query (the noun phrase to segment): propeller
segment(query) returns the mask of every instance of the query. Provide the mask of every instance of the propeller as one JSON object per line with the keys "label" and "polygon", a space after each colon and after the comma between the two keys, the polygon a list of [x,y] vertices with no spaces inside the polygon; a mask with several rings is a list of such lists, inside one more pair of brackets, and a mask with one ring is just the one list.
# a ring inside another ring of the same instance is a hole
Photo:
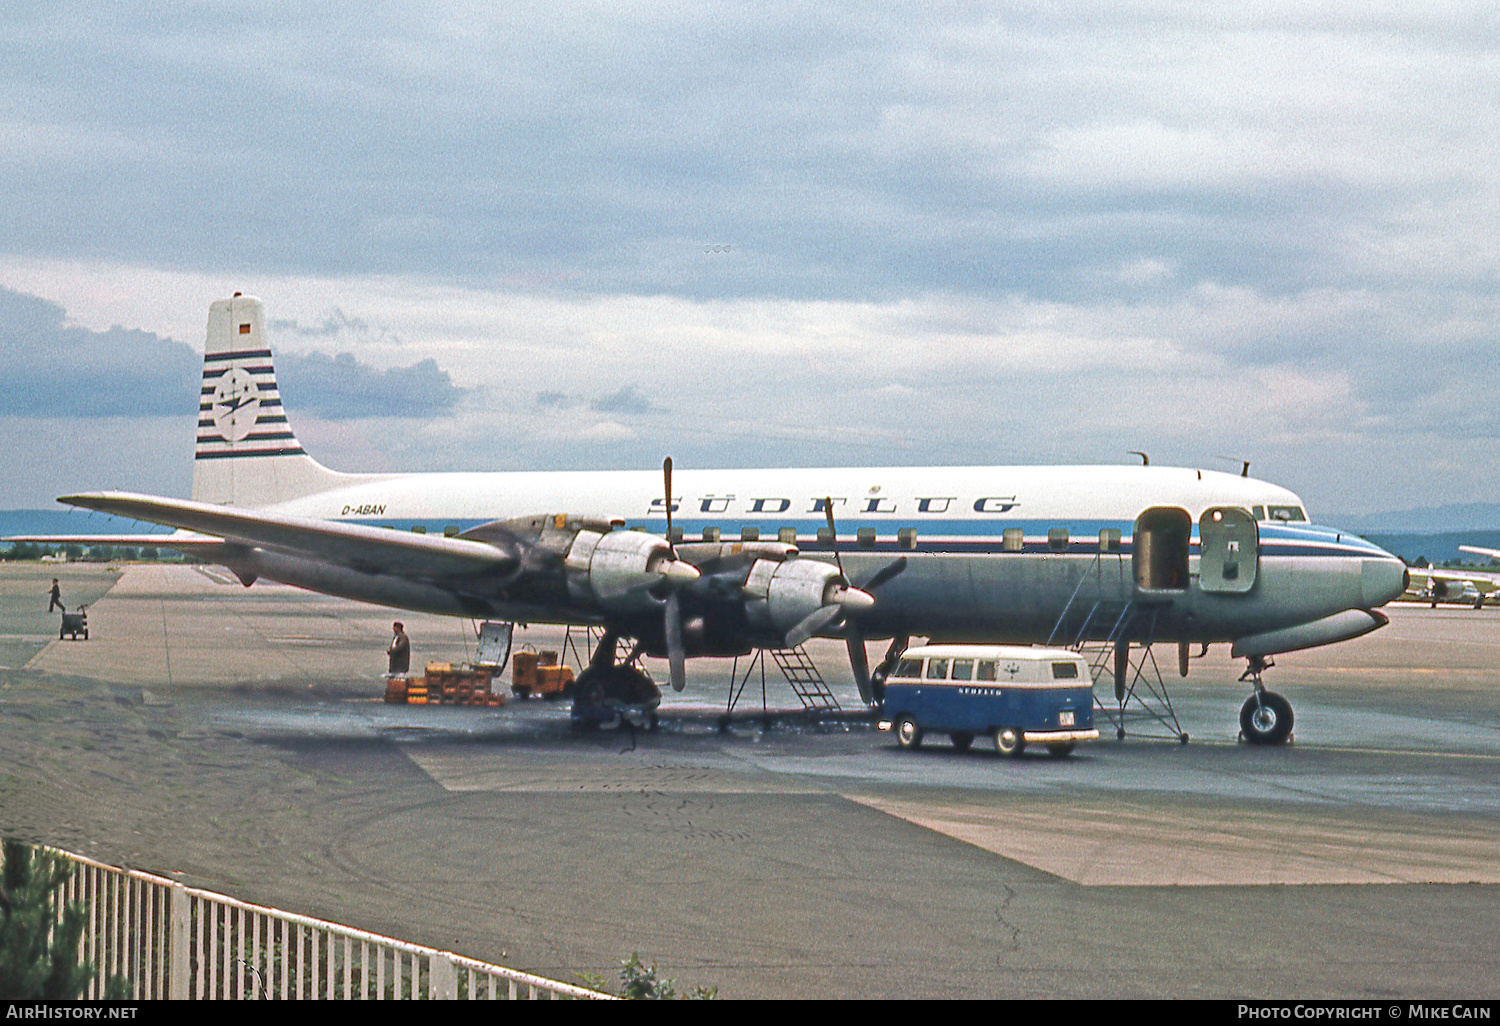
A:
{"label": "propeller", "polygon": [[[868,704],[874,705],[874,696],[864,638],[858,627],[857,615],[875,606],[875,599],[870,593],[904,571],[908,563],[907,557],[901,556],[881,568],[865,582],[862,588],[847,587],[835,597],[836,606],[825,606],[799,623],[793,632],[831,608],[834,612],[808,631],[808,637],[841,613],[845,613],[845,640],[851,666],[861,698]],[[830,545],[841,576],[848,582],[839,551],[831,497],[826,497],[824,510],[830,533]],[[839,600],[848,595],[848,602]]]}
{"label": "propeller", "polygon": [[[674,691],[681,692],[685,687],[686,657],[682,634],[682,620],[679,593],[674,585],[668,590],[664,606],[664,636],[669,662],[669,680]],[[667,527],[666,538],[672,561],[667,574],[669,581],[673,579],[685,581],[697,578],[696,567],[690,578],[680,568],[690,568],[690,564],[683,563],[678,558],[673,538],[672,521],[672,460],[669,455],[663,461],[663,476]]]}

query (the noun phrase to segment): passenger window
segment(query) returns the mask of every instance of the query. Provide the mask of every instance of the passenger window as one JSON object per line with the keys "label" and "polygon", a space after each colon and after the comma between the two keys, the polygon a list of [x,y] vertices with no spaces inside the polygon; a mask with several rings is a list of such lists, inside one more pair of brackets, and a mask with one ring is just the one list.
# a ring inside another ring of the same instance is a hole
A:
{"label": "passenger window", "polygon": [[917,535],[916,529],[912,528],[900,528],[897,533],[898,547],[902,549],[911,550],[915,549],[916,545]]}
{"label": "passenger window", "polygon": [[444,537],[456,537],[460,532],[459,526],[455,525],[447,525],[444,529]]}
{"label": "passenger window", "polygon": [[1120,551],[1121,530],[1105,528],[1101,530],[1099,536],[1099,552],[1104,553],[1114,553]]}
{"label": "passenger window", "polygon": [[951,679],[956,680],[968,681],[973,679],[974,660],[970,659],[955,659],[952,664],[951,675]]}
{"label": "passenger window", "polygon": [[832,529],[825,527],[819,527],[817,530],[817,542],[821,545],[831,546],[835,540],[835,535]]}
{"label": "passenger window", "polygon": [[874,548],[876,541],[876,528],[858,528],[856,535],[856,539],[858,546],[866,548]]}
{"label": "passenger window", "polygon": [[926,673],[926,679],[947,679],[948,659],[929,659],[927,664]]}
{"label": "passenger window", "polygon": [[910,678],[917,679],[922,676],[922,659],[900,659],[892,676],[899,678]]}
{"label": "passenger window", "polygon": [[1003,532],[1002,550],[1006,552],[1021,552],[1024,548],[1024,534],[1022,528],[1006,528]]}
{"label": "passenger window", "polygon": [[1048,547],[1051,552],[1067,552],[1069,543],[1069,533],[1067,528],[1053,528],[1048,531]]}
{"label": "passenger window", "polygon": [[720,529],[717,527],[706,527],[702,533],[702,540],[705,542],[720,542]]}
{"label": "passenger window", "polygon": [[755,526],[747,526],[742,528],[741,537],[741,541],[757,541],[759,538],[759,528]]}
{"label": "passenger window", "polygon": [[674,524],[668,535],[668,540],[674,544],[681,543],[684,539],[683,527]]}
{"label": "passenger window", "polygon": [[977,663],[976,670],[975,679],[981,681],[993,681],[997,679],[996,670],[997,663],[992,660],[984,660]]}
{"label": "passenger window", "polygon": [[1079,679],[1078,665],[1073,662],[1052,662],[1053,679],[1061,680],[1066,679]]}
{"label": "passenger window", "polygon": [[797,540],[797,531],[795,527],[781,527],[778,532],[778,539],[781,543],[790,544],[796,544]]}
{"label": "passenger window", "polygon": [[411,527],[411,533],[426,535],[426,527],[423,525],[415,525]]}

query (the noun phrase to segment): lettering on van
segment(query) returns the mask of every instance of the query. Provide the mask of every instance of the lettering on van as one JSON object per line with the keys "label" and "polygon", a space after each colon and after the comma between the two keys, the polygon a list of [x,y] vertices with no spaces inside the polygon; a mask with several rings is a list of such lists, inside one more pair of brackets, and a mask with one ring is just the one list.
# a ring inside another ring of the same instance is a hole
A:
{"label": "lettering on van", "polygon": [[386,508],[384,504],[367,504],[354,506],[346,505],[342,508],[341,516],[347,516],[353,515],[362,516],[383,515]]}

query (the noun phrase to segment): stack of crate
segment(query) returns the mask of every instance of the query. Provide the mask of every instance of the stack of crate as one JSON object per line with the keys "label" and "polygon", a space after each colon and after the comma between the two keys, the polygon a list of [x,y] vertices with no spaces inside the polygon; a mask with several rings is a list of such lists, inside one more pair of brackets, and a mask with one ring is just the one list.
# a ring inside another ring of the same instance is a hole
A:
{"label": "stack of crate", "polygon": [[394,704],[444,704],[493,707],[505,705],[505,695],[491,692],[493,669],[446,663],[428,663],[423,677],[391,676],[387,678],[385,701]]}
{"label": "stack of crate", "polygon": [[491,692],[492,670],[463,664],[429,663],[426,668],[425,682],[429,703],[438,702],[445,704],[480,706],[498,706],[504,704],[504,696]]}
{"label": "stack of crate", "polygon": [[403,675],[387,675],[384,702],[395,704],[425,704],[429,701],[425,678],[414,678]]}

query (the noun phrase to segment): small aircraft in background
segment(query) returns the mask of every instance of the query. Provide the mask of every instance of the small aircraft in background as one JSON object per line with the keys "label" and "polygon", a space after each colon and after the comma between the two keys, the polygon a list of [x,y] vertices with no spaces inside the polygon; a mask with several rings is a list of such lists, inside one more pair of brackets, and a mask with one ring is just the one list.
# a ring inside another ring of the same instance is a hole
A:
{"label": "small aircraft in background", "polygon": [[[1500,602],[1500,572],[1461,569],[1421,568],[1409,568],[1409,585],[1402,598],[1407,601],[1428,602],[1434,609],[1441,603],[1464,604],[1480,610],[1486,603]],[[1460,544],[1459,551],[1500,559],[1500,550]]]}

